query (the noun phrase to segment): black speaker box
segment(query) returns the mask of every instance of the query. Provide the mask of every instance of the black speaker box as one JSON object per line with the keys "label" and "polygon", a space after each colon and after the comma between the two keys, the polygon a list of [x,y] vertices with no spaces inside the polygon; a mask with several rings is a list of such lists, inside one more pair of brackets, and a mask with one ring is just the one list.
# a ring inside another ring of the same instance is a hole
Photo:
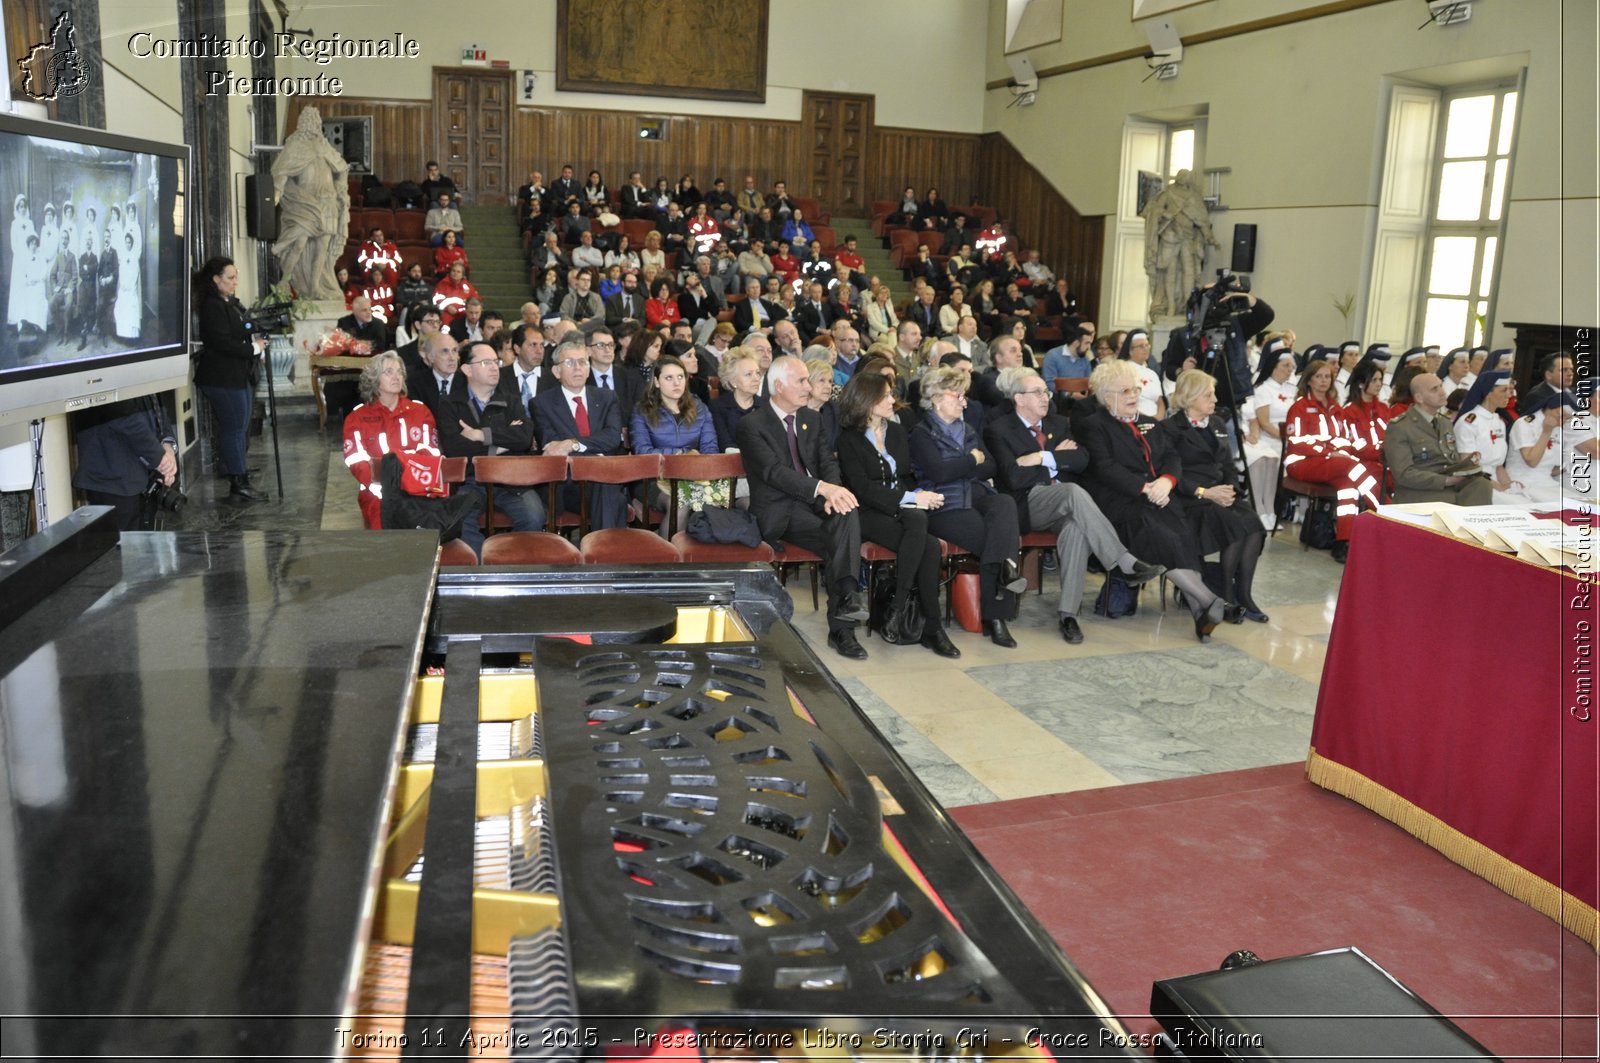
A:
{"label": "black speaker box", "polygon": [[1257,225],[1252,223],[1239,223],[1234,226],[1231,268],[1232,272],[1253,272],[1256,250]]}
{"label": "black speaker box", "polygon": [[255,239],[268,241],[277,240],[279,232],[279,211],[272,198],[273,187],[271,176],[247,175],[245,179],[245,210],[247,235]]}

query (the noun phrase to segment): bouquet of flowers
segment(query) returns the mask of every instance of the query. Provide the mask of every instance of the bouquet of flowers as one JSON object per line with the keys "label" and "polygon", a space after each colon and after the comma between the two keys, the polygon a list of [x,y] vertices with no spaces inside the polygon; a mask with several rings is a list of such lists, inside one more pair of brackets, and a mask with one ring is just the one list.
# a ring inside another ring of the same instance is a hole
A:
{"label": "bouquet of flowers", "polygon": [[372,353],[370,341],[357,340],[342,330],[336,328],[324,334],[314,341],[306,341],[303,345],[310,355],[323,357],[338,356],[368,356]]}

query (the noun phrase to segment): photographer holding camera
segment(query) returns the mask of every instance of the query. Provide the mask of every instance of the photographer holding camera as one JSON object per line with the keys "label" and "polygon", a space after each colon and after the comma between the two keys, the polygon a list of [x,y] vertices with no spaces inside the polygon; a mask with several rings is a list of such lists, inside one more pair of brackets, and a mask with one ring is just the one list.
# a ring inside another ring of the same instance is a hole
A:
{"label": "photographer holding camera", "polygon": [[157,516],[162,510],[177,513],[187,500],[175,486],[177,471],[175,437],[155,401],[148,397],[107,404],[74,416],[78,460],[72,484],[85,492],[89,504],[111,506],[117,511],[117,523],[120,530],[155,530]]}

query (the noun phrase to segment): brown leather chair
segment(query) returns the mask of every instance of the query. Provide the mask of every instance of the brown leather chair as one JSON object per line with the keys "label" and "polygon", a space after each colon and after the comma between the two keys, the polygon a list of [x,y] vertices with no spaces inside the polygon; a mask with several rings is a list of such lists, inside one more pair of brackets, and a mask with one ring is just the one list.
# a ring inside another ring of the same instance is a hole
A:
{"label": "brown leather chair", "polygon": [[445,567],[468,567],[478,565],[479,559],[470,546],[460,539],[453,539],[440,545],[440,566]]}
{"label": "brown leather chair", "polygon": [[530,455],[507,455],[475,457],[473,464],[475,481],[486,486],[486,497],[483,527],[492,535],[497,523],[502,527],[509,527],[509,522],[498,518],[494,506],[494,485],[525,487],[548,484],[547,524],[552,527],[576,525],[576,519],[565,523],[561,520],[559,487],[566,481],[568,459],[564,456]]}
{"label": "brown leather chair", "polygon": [[634,528],[613,528],[589,532],[580,539],[579,548],[584,564],[676,564],[682,560],[674,545],[653,532]]}
{"label": "brown leather chair", "polygon": [[772,563],[776,557],[773,549],[765,542],[754,548],[738,544],[704,543],[677,529],[678,483],[684,480],[736,480],[744,475],[742,456],[737,453],[707,455],[662,455],[661,477],[670,481],[671,493],[669,527],[671,541],[685,562],[727,562]]}
{"label": "brown leather chair", "polygon": [[580,549],[561,535],[545,532],[506,532],[489,537],[484,540],[482,563],[486,565],[570,565],[583,563]]}

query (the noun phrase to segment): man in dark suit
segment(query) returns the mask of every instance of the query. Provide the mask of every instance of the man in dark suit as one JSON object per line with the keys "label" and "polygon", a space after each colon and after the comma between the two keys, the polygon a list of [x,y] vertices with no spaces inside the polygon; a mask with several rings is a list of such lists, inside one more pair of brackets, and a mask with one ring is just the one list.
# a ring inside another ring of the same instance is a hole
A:
{"label": "man in dark suit", "polygon": [[709,336],[711,329],[715,326],[717,317],[723,307],[718,297],[705,286],[705,274],[696,269],[685,276],[683,289],[676,299],[682,321],[690,324],[696,339]]}
{"label": "man in dark suit", "polygon": [[604,307],[604,315],[606,327],[614,329],[625,320],[637,320],[642,326],[645,322],[644,299],[638,291],[638,277],[635,271],[624,272],[622,280],[622,289],[605,300]]}
{"label": "man in dark suit", "polygon": [[643,184],[641,174],[637,171],[630,173],[628,181],[620,191],[620,203],[623,217],[655,220],[655,211],[650,202],[650,190]]}
{"label": "man in dark suit", "polygon": [[902,321],[913,321],[918,324],[924,336],[939,335],[938,309],[934,300],[935,291],[930,287],[925,287],[918,298],[911,303],[902,317]]}
{"label": "man in dark suit", "polygon": [[439,310],[429,302],[414,305],[408,319],[411,323],[415,337],[409,342],[397,348],[409,380],[412,374],[425,371],[427,367],[420,352],[420,345],[427,335],[439,332],[442,326],[442,320]]}
{"label": "man in dark suit", "polygon": [[626,426],[630,423],[634,409],[646,390],[645,381],[637,369],[630,365],[617,363],[614,336],[608,328],[592,328],[585,333],[587,354],[590,360],[590,372],[587,379],[587,385],[613,394],[617,401],[622,424]]}
{"label": "man in dark suit", "polygon": [[[336,327],[354,340],[367,343],[373,355],[390,349],[387,326],[374,314],[371,302],[366,296],[357,296],[352,303],[352,312],[339,319]],[[354,369],[329,378],[325,376],[322,385],[325,404],[336,423],[342,423],[344,417],[360,403]]]}
{"label": "man in dark suit", "polygon": [[999,389],[1012,405],[1011,411],[996,414],[983,435],[996,461],[998,486],[1016,499],[1020,531],[1054,531],[1061,587],[1058,603],[1058,627],[1066,643],[1080,644],[1084,637],[1076,615],[1082,603],[1088,557],[1091,551],[1108,572],[1119,567],[1131,585],[1140,585],[1160,575],[1165,568],[1134,559],[1089,494],[1072,479],[1088,466],[1088,456],[1072,437],[1067,419],[1050,413],[1051,390],[1034,370],[1014,366],[999,373]]}
{"label": "man in dark suit", "polygon": [[[610,334],[600,330],[589,339],[575,331],[562,340],[554,352],[554,370],[559,386],[542,392],[534,400],[535,430],[544,455],[608,455],[622,453],[622,416],[616,393],[585,384],[589,376],[591,341],[599,337],[611,343]],[[621,485],[591,484],[590,510],[592,528],[601,529],[626,526],[627,519],[626,489]],[[566,487],[566,505],[570,512],[579,510],[578,484],[570,483]]]}
{"label": "man in dark suit", "polygon": [[581,196],[581,188],[575,178],[572,165],[568,164],[563,166],[559,177],[551,182],[547,203],[552,212],[559,215],[567,213],[567,202]]}
{"label": "man in dark suit", "polygon": [[[500,366],[494,347],[485,341],[471,341],[463,348],[457,378],[465,381],[460,394],[450,396],[441,403],[442,414],[436,414],[441,452],[448,457],[475,457],[505,453],[530,453],[534,440],[534,426],[517,400],[508,401],[500,389]],[[541,531],[545,524],[545,510],[537,487],[519,488],[500,485],[495,488],[495,508],[511,517],[513,531]],[[484,537],[479,518],[486,505],[486,490],[473,477],[469,467],[468,475],[458,492],[477,496],[479,500],[463,524],[462,539],[480,554]]]}
{"label": "man in dark suit", "polygon": [[804,341],[809,344],[816,336],[829,329],[837,317],[837,309],[825,296],[823,285],[819,282],[813,281],[807,286],[805,300],[797,305],[795,311],[795,322]]}
{"label": "man in dark suit", "polygon": [[520,403],[531,424],[533,418],[533,399],[540,393],[559,386],[546,361],[543,334],[537,326],[524,323],[516,326],[512,331],[513,362],[502,367],[500,374],[499,392],[507,401]]}
{"label": "man in dark suit", "polygon": [[[774,301],[763,298],[761,281],[753,278],[745,284],[746,299],[735,307],[733,323],[737,332],[743,334],[754,328],[768,329],[778,321],[786,319],[787,314],[783,307]],[[755,309],[759,305],[760,313]]]}
{"label": "man in dark suit", "polygon": [[413,399],[424,403],[435,418],[436,425],[442,424],[448,412],[444,409],[445,400],[464,397],[467,384],[458,371],[459,358],[457,341],[446,332],[435,332],[422,338],[419,352],[424,363],[422,369],[409,374],[407,382],[407,394]]}
{"label": "man in dark suit", "polygon": [[811,388],[805,365],[796,358],[775,358],[768,375],[772,395],[739,422],[736,434],[751,488],[750,509],[756,516],[764,539],[775,544],[787,541],[823,556],[828,599],[828,645],[846,658],[864,659],[866,654],[853,633],[854,624],[868,616],[856,583],[861,538],[857,498],[842,485],[838,462],[823,444],[820,417],[807,407]]}

